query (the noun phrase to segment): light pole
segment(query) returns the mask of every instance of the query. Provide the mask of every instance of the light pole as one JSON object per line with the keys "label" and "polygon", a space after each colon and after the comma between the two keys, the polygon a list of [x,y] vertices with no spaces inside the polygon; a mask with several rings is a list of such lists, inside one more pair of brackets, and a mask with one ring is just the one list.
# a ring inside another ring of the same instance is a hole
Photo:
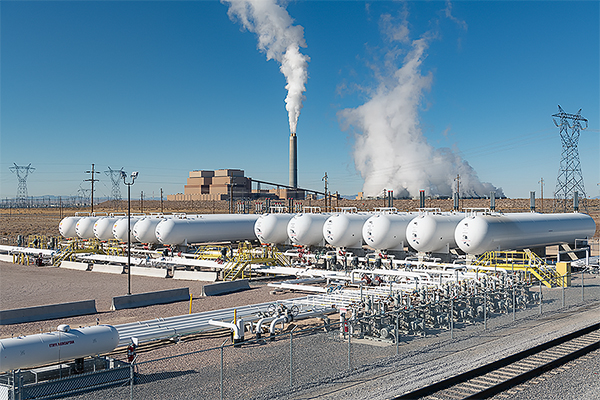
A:
{"label": "light pole", "polygon": [[128,277],[128,295],[131,295],[131,265],[130,261],[131,241],[131,200],[130,189],[139,173],[140,172],[136,171],[131,174],[132,181],[129,183],[126,182],[127,174],[123,171],[121,171],[121,175],[123,179],[124,183],[128,189],[128,237],[127,235],[128,243],[128,261],[127,265],[128,267],[127,271]]}

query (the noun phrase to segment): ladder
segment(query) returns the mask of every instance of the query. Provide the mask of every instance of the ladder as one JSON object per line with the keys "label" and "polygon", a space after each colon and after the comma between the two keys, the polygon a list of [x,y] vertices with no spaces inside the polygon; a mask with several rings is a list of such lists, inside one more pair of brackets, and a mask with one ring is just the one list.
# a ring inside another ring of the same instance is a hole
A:
{"label": "ladder", "polygon": [[289,259],[274,246],[268,245],[264,245],[259,247],[253,248],[250,242],[242,242],[238,244],[238,248],[234,256],[226,264],[223,271],[223,281],[231,281],[237,279],[251,278],[252,265],[283,266],[291,266]]}
{"label": "ladder", "polygon": [[485,253],[470,265],[473,266],[483,266],[499,268],[504,270],[525,271],[532,274],[546,286],[550,288],[562,285],[563,276],[557,273],[555,268],[546,264],[544,260],[528,249],[522,251],[490,251]]}

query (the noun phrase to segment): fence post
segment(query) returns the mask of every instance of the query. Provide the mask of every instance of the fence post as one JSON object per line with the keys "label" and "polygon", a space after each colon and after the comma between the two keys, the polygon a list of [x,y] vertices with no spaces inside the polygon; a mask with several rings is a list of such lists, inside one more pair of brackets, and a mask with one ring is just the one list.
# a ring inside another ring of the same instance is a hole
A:
{"label": "fence post", "polygon": [[290,388],[293,387],[293,332],[290,332]]}
{"label": "fence post", "polygon": [[134,376],[134,370],[135,356],[134,358],[130,364],[130,400],[133,400],[133,394]]}
{"label": "fence post", "polygon": [[223,382],[224,368],[224,348],[225,342],[226,344],[229,339],[229,338],[224,341],[220,347],[220,395],[220,399],[223,400],[224,396],[224,386]]}
{"label": "fence post", "polygon": [[351,324],[350,319],[346,320],[346,321],[348,329],[348,370],[350,370],[352,369],[351,364]]}
{"label": "fence post", "polygon": [[514,275],[513,273],[512,292],[512,320],[515,321],[515,313],[516,301],[515,286],[515,282]]}
{"label": "fence post", "polygon": [[565,280],[566,274],[562,276],[562,296],[562,308],[566,307],[565,306],[565,286],[566,282]]}
{"label": "fence post", "polygon": [[398,310],[396,317],[396,339],[396,355],[399,355],[399,312]]}
{"label": "fence post", "polygon": [[582,289],[581,294],[582,302],[584,302],[584,276],[585,266],[581,274],[581,285]]}
{"label": "fence post", "polygon": [[487,330],[487,282],[486,280],[486,285],[484,289],[484,330]]}
{"label": "fence post", "polygon": [[453,297],[451,297],[450,302],[450,327],[451,339],[453,339],[453,325],[454,321],[453,320],[453,316],[454,304]]}
{"label": "fence post", "polygon": [[542,290],[542,282],[540,278],[539,283],[539,312],[540,316],[542,313],[542,305],[543,301]]}

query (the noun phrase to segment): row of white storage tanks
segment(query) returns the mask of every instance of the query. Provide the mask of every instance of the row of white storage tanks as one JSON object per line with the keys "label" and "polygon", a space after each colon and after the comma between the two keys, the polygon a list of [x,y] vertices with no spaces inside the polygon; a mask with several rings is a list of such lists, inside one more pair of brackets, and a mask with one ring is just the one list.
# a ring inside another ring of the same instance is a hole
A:
{"label": "row of white storage tanks", "polygon": [[[589,215],[577,213],[561,213],[557,214],[473,212],[467,214],[456,212],[429,212],[411,213],[367,212],[326,214],[306,213],[291,214],[281,213],[261,214],[157,215],[131,217],[131,240],[146,243],[181,245],[192,243],[259,239],[263,243],[283,244],[288,243],[309,246],[318,246],[327,243],[335,247],[359,248],[364,244],[378,250],[402,250],[405,245],[421,252],[447,252],[451,249],[459,248],[467,254],[480,254],[492,250],[511,250],[559,244],[592,237],[596,228],[595,222]],[[128,217],[78,217],[64,218],[60,223],[59,230],[64,237],[71,237],[127,240]]]}

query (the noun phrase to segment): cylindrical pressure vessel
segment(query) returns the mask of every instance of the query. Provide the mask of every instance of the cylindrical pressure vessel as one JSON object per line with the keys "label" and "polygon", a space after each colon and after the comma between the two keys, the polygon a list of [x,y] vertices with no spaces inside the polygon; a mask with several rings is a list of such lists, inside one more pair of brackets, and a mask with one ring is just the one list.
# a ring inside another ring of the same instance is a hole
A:
{"label": "cylindrical pressure vessel", "polygon": [[79,237],[83,239],[90,239],[95,238],[94,229],[94,225],[96,221],[104,217],[90,216],[88,217],[84,217],[77,221],[76,226],[76,232]]}
{"label": "cylindrical pressure vessel", "polygon": [[420,252],[426,252],[447,253],[451,249],[457,247],[454,236],[455,229],[459,222],[465,217],[465,213],[423,213],[411,221],[408,225],[406,231],[406,237],[410,246]]}
{"label": "cylindrical pressure vessel", "polygon": [[324,214],[310,213],[300,213],[293,216],[289,222],[287,228],[287,234],[292,243],[307,246],[311,246],[324,245],[323,227],[326,220],[332,215],[328,213]]}
{"label": "cylindrical pressure vessel", "polygon": [[295,214],[283,213],[269,213],[260,215],[256,221],[254,227],[255,236],[260,240],[261,243],[278,244],[283,244],[289,241],[287,231],[287,227],[289,222]]}
{"label": "cylindrical pressure vessel", "polygon": [[[128,221],[128,217],[123,217],[117,220],[113,226],[112,235],[113,233],[114,238],[127,243]],[[133,229],[135,225],[138,221],[145,217],[135,216],[131,216],[131,220],[130,225],[131,226],[130,239],[131,242],[138,242],[133,233]]]}
{"label": "cylindrical pressure vessel", "polygon": [[335,247],[360,248],[362,245],[363,240],[362,235],[362,229],[363,225],[368,218],[374,214],[371,213],[337,213],[339,214],[334,214],[327,219],[323,227],[323,236],[328,243]]}
{"label": "cylindrical pressure vessel", "polygon": [[575,213],[545,214],[535,213],[512,213],[508,214],[494,213],[482,213],[467,217],[458,224],[455,230],[455,239],[460,249],[469,254],[479,255],[491,250],[513,250],[567,243],[572,243],[577,239],[583,239],[591,237],[595,234],[596,224],[590,215]]}
{"label": "cylindrical pressure vessel", "polygon": [[0,339],[0,371],[9,371],[18,369],[29,368],[106,353],[113,351],[119,343],[119,333],[115,327],[108,325],[101,325],[72,329],[67,325],[60,325],[57,331],[52,332],[4,339]]}
{"label": "cylindrical pressure vessel", "polygon": [[157,237],[155,232],[156,228],[160,222],[168,219],[163,216],[152,216],[148,217],[142,218],[135,223],[135,225],[132,225],[132,231],[136,241],[143,243],[157,244],[159,241]]}
{"label": "cylindrical pressure vessel", "polygon": [[103,240],[109,240],[114,239],[113,230],[114,224],[122,217],[102,217],[96,221],[93,228],[94,234],[98,239]]}
{"label": "cylindrical pressure vessel", "polygon": [[362,230],[363,241],[369,246],[377,250],[402,250],[406,241],[406,229],[411,220],[415,219],[415,214],[403,213],[379,213],[371,216],[364,224]]}
{"label": "cylindrical pressure vessel", "polygon": [[77,237],[76,226],[78,221],[84,217],[81,216],[72,216],[63,218],[59,224],[59,231],[62,236],[66,238],[70,238]]}
{"label": "cylindrical pressure vessel", "polygon": [[258,214],[209,214],[186,218],[173,218],[162,221],[156,226],[156,235],[160,243],[176,245],[207,242],[224,241],[257,240],[254,230],[255,223],[259,216]]}

